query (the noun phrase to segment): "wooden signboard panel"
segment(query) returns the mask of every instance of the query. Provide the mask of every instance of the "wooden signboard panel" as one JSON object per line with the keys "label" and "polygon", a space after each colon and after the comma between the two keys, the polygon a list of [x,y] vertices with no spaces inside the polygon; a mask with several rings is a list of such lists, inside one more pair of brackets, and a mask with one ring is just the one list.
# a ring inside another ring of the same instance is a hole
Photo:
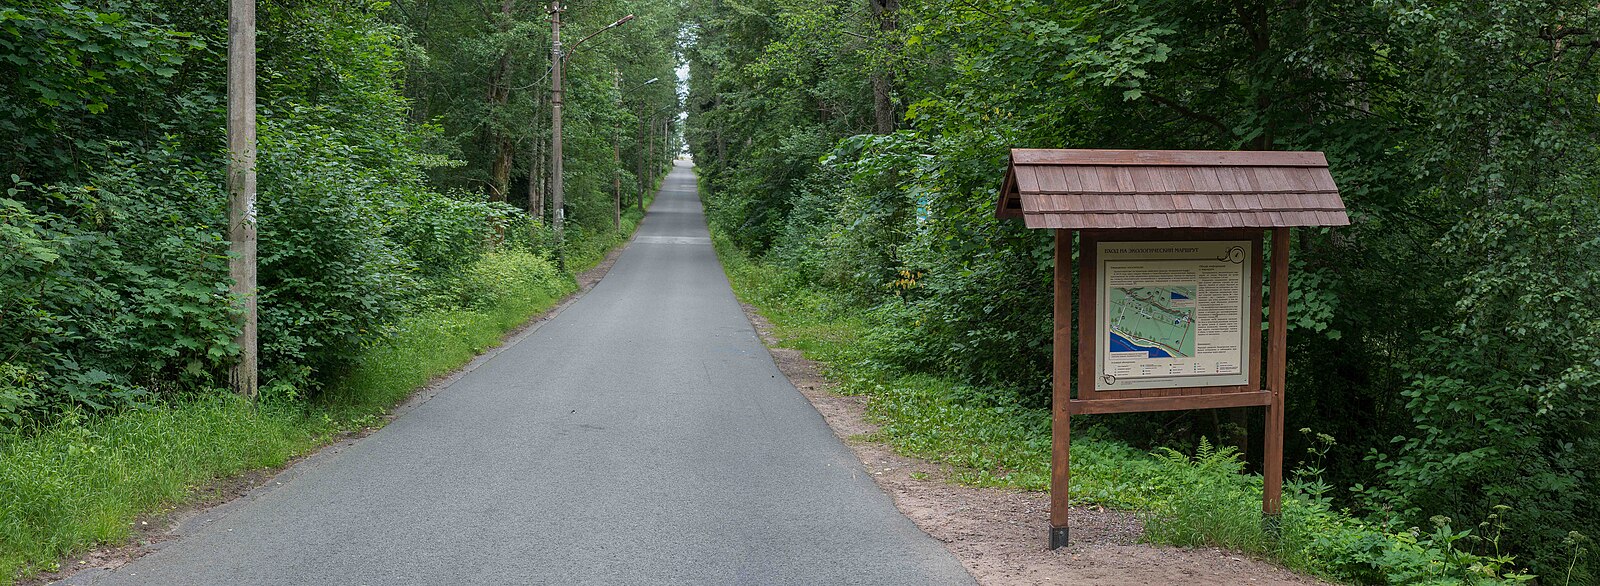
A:
{"label": "wooden signboard panel", "polygon": [[[1084,231],[1080,233],[1079,266],[1079,291],[1078,396],[1071,406],[1073,413],[1149,411],[1265,405],[1268,400],[1261,387],[1261,319],[1262,229],[1225,229],[1221,230],[1146,230]],[[1173,384],[1130,390],[1103,390],[1106,375],[1096,368],[1109,342],[1101,323],[1098,305],[1102,293],[1101,264],[1098,254],[1103,243],[1171,243],[1186,242],[1244,242],[1249,244],[1241,294],[1247,302],[1244,310],[1242,364],[1244,383],[1227,385]]]}

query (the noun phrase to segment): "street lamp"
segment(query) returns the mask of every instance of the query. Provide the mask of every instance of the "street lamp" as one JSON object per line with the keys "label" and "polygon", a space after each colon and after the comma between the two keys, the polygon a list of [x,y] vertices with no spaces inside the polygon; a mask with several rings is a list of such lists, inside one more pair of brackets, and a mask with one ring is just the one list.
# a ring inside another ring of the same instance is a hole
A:
{"label": "street lamp", "polygon": [[620,93],[621,96],[625,96],[633,91],[637,90],[645,86],[653,84],[659,81],[659,78],[653,78],[651,79],[636,85]]}
{"label": "street lamp", "polygon": [[570,47],[567,52],[563,52],[560,40],[560,17],[563,10],[560,0],[552,0],[550,10],[552,17],[552,87],[551,160],[552,224],[558,265],[564,267],[564,255],[562,251],[564,208],[564,195],[562,161],[562,69],[567,53],[599,34],[633,20],[635,16],[631,14],[579,40]]}

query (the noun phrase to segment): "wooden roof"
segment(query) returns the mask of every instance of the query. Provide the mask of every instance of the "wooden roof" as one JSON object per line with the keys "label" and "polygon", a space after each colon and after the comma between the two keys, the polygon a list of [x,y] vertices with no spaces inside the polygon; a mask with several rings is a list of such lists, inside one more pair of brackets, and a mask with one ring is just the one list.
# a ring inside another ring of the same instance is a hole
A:
{"label": "wooden roof", "polygon": [[1102,229],[1137,228],[1258,228],[1349,225],[1349,220],[1323,153],[1272,151],[1169,151],[1058,149],[1014,149],[996,209],[997,218],[1023,218],[1028,228]]}

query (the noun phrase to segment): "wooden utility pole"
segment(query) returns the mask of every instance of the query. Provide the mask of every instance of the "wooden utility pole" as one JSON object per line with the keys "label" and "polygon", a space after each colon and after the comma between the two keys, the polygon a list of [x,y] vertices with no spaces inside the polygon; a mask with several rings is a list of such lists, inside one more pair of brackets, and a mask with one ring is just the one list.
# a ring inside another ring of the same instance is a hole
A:
{"label": "wooden utility pole", "polygon": [[258,391],[257,288],[256,148],[255,89],[255,0],[230,0],[229,22],[227,134],[230,158],[227,177],[228,199],[227,213],[228,221],[230,291],[242,303],[234,319],[239,332],[235,339],[241,353],[239,359],[229,370],[230,387],[237,393],[253,400]]}
{"label": "wooden utility pole", "polygon": [[552,221],[558,266],[564,266],[564,255],[562,251],[564,210],[563,176],[562,163],[562,109],[563,105],[562,86],[562,74],[563,58],[560,37],[560,17],[562,9],[559,0],[552,0],[550,12],[552,16],[551,84],[551,149],[550,174]]}
{"label": "wooden utility pole", "polygon": [[[564,201],[562,159],[562,107],[563,103],[562,74],[564,55],[560,39],[560,17],[562,10],[559,0],[551,0],[552,25],[551,76],[552,81],[551,94],[552,121],[551,128],[551,166],[550,170],[552,221],[558,266],[564,266],[564,255],[562,251],[564,211]],[[636,15],[630,14],[572,44],[574,49],[586,41],[606,31],[624,24],[634,19]]]}

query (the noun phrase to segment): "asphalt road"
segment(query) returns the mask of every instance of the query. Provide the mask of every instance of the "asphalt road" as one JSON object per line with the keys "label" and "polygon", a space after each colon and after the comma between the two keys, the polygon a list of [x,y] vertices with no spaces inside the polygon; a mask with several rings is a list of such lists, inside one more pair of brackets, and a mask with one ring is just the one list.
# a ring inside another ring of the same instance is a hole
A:
{"label": "asphalt road", "polygon": [[973,584],[954,556],[902,516],[799,392],[778,371],[736,302],[711,247],[691,168],[681,164],[669,177],[636,238],[601,282],[560,314],[388,426],[346,448],[306,460],[280,477],[282,485],[192,519],[162,548],[115,571],[88,572],[62,583],[83,585],[362,584]]}

